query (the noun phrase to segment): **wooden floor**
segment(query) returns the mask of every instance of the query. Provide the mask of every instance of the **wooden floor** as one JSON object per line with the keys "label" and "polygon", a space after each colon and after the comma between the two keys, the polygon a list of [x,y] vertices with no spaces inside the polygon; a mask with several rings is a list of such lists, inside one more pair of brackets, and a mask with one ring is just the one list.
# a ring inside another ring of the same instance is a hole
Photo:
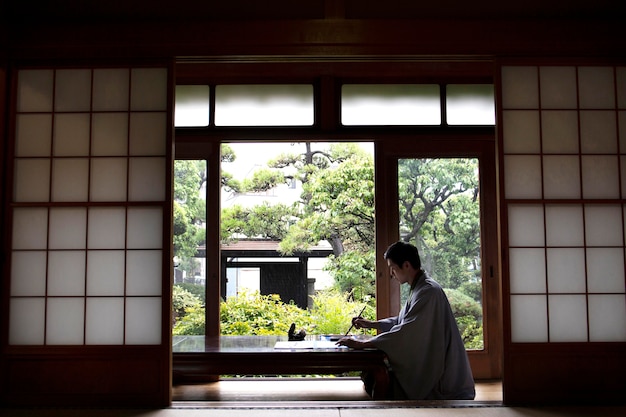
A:
{"label": "wooden floor", "polygon": [[[358,378],[310,378],[306,379],[294,378],[252,378],[248,379],[227,379],[216,382],[202,384],[173,386],[173,402],[201,402],[205,401],[216,402],[231,402],[235,403],[250,402],[283,402],[300,401],[361,402],[372,401],[364,390],[362,381]],[[476,402],[502,402],[502,386],[500,381],[485,381],[476,383]]]}

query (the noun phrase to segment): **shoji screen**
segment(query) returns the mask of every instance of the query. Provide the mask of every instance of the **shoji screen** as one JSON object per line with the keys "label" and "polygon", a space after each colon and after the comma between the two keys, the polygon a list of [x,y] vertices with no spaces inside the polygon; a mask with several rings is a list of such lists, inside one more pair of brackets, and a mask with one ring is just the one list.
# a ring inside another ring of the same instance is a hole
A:
{"label": "shoji screen", "polygon": [[[512,380],[526,374],[539,391],[542,381],[566,380],[558,389],[586,391],[585,372],[571,375],[561,373],[564,363],[579,371],[587,366],[595,366],[599,372],[616,349],[623,351],[626,340],[625,248],[626,176],[626,68],[609,66],[503,66],[501,72],[500,135],[503,188],[505,242],[503,248],[508,269],[508,292],[505,296],[510,316],[509,376],[518,371]],[[547,362],[541,371],[541,359],[531,364],[511,358],[523,353],[535,352]],[[595,347],[607,355],[596,359]],[[548,344],[537,350],[527,344]]]}
{"label": "shoji screen", "polygon": [[[90,394],[137,393],[139,403],[142,395],[166,397],[169,354],[169,313],[171,169],[171,109],[168,85],[168,68],[144,68],[24,69],[17,71],[13,163],[13,187],[11,209],[10,288],[8,345],[16,352],[29,352],[26,347],[71,347],[73,356],[85,355],[84,362],[68,362],[69,372],[76,372],[71,394],[80,394],[82,380],[97,377],[98,372],[127,367],[129,373],[141,373],[144,366],[150,370],[141,377],[126,374],[122,368],[112,372],[123,379],[99,390],[89,385]],[[130,368],[127,361],[115,362],[115,358],[142,351],[139,347],[145,347],[145,360],[153,355],[153,362],[137,360]],[[97,353],[99,359],[113,355],[107,369],[96,366],[88,370],[96,375],[84,375],[80,368],[95,365],[89,355]],[[132,346],[136,350],[114,349]]]}

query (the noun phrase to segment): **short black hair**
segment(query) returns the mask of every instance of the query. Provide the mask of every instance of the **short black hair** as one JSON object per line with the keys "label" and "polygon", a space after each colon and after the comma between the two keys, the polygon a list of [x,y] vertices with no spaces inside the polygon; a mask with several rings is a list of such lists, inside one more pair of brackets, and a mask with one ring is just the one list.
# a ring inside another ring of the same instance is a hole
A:
{"label": "short black hair", "polygon": [[398,241],[389,246],[384,255],[384,259],[390,260],[397,265],[402,266],[406,260],[416,269],[421,269],[421,260],[417,248],[413,245],[409,243],[401,241]]}

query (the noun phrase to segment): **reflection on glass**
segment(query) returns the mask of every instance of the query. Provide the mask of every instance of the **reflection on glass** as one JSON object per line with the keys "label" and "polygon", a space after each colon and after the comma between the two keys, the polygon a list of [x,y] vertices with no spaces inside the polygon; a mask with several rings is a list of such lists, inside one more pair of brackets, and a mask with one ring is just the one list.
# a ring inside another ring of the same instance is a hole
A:
{"label": "reflection on glass", "polygon": [[[482,350],[484,346],[483,334],[482,279],[480,209],[478,159],[450,158],[426,159],[398,159],[399,233],[401,240],[414,244],[419,250],[423,269],[443,287],[449,300],[466,348]],[[410,290],[407,285],[401,287],[401,299],[404,303]]]}

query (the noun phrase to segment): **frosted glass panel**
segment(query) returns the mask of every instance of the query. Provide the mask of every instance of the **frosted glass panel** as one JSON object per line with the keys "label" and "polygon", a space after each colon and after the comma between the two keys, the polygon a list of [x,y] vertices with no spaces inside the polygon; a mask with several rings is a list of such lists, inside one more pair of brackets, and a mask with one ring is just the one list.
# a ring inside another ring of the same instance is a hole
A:
{"label": "frosted glass panel", "polygon": [[128,208],[128,217],[127,248],[132,249],[161,249],[163,244],[163,237],[162,232],[163,218],[162,209],[158,208]]}
{"label": "frosted glass panel", "polygon": [[47,306],[47,317],[46,344],[51,345],[72,345],[83,344],[84,326],[84,315],[85,313],[84,298],[54,298],[48,299]]}
{"label": "frosted glass panel", "polygon": [[547,236],[546,240],[548,246],[584,246],[584,235],[583,216],[582,207],[578,205],[548,205],[546,208],[546,232]]}
{"label": "frosted glass panel", "polygon": [[41,296],[45,295],[46,285],[46,252],[42,251],[14,251],[12,254],[11,269],[11,296]]}
{"label": "frosted glass panel", "polygon": [[142,111],[158,110],[163,111],[167,109],[167,70],[164,68],[142,68],[138,69],[132,69],[131,76],[131,110],[137,111],[138,110]]}
{"label": "frosted glass panel", "polygon": [[539,101],[538,96],[538,73],[536,67],[502,67],[502,93],[503,107],[508,109],[511,108],[538,108]]}
{"label": "frosted glass panel", "polygon": [[129,196],[129,201],[163,201],[165,198],[165,192],[166,188],[165,181],[165,158],[130,158],[130,165]]}
{"label": "frosted glass panel", "polygon": [[626,342],[626,300],[623,294],[619,295],[589,295],[589,330],[591,342]]}
{"label": "frosted glass panel", "polygon": [[88,251],[87,276],[87,295],[91,296],[96,295],[108,296],[115,295],[124,295],[124,266],[125,264],[124,251]]}
{"label": "frosted glass panel", "polygon": [[124,299],[120,297],[118,298],[95,298],[87,298],[86,315],[86,320],[85,343],[93,345],[119,345],[123,344],[124,330]]}
{"label": "frosted glass panel", "polygon": [[85,248],[86,240],[86,209],[82,208],[50,208],[50,218],[49,249],[81,249]]}
{"label": "frosted glass panel", "polygon": [[587,342],[587,324],[586,299],[585,295],[549,295],[549,308],[550,342]]}
{"label": "frosted glass panel", "polygon": [[617,164],[617,157],[611,156],[594,156],[582,155],[583,198],[619,198],[620,193],[619,182],[619,174]]}
{"label": "frosted glass panel", "polygon": [[580,108],[601,108],[608,109],[615,108],[615,89],[613,68],[609,67],[579,67],[579,91]]}
{"label": "frosted glass panel", "polygon": [[123,111],[128,110],[129,80],[129,69],[95,69],[93,73],[93,111]]}
{"label": "frosted glass panel", "polygon": [[18,112],[48,112],[52,111],[53,77],[53,70],[21,70],[18,75],[17,108]]}
{"label": "frosted glass panel", "polygon": [[15,155],[20,157],[29,156],[49,156],[51,151],[52,125],[52,116],[48,114],[21,114],[16,116],[16,132]]}
{"label": "frosted glass panel", "polygon": [[127,344],[161,344],[161,297],[126,297],[126,318],[125,335]]}
{"label": "frosted glass panel", "polygon": [[577,107],[576,71],[575,67],[540,67],[541,94],[541,102],[542,108],[546,108],[573,109]]}
{"label": "frosted glass panel", "polygon": [[624,252],[623,248],[587,248],[587,260],[588,292],[593,293],[600,293],[604,292],[611,293],[624,293],[625,289],[624,262]]}
{"label": "frosted glass panel", "polygon": [[586,241],[588,246],[623,246],[622,212],[621,206],[613,205],[587,205],[585,208],[585,219]]}
{"label": "frosted glass panel", "polygon": [[579,199],[581,194],[580,173],[580,164],[578,156],[543,156],[543,163],[544,198],[551,199],[567,198],[574,199]]}
{"label": "frosted glass panel", "polygon": [[19,159],[15,161],[15,180],[14,201],[19,202],[45,202],[49,201],[50,182],[50,161],[47,159]]}
{"label": "frosted glass panel", "polygon": [[495,125],[495,107],[494,88],[492,84],[470,84],[466,85],[446,85],[446,111],[447,109],[446,121],[448,125]]}
{"label": "frosted glass panel", "polygon": [[13,215],[13,222],[12,245],[13,249],[47,249],[47,230],[48,212],[46,208],[15,208]]}
{"label": "frosted glass panel", "polygon": [[175,127],[203,126],[209,126],[209,111],[210,105],[209,101],[210,87],[206,85],[176,85],[175,112]]}
{"label": "frosted glass panel", "polygon": [[586,292],[585,268],[585,253],[583,248],[550,248],[547,250],[548,274],[548,291],[551,293],[582,293]]}
{"label": "frosted glass panel", "polygon": [[127,155],[128,139],[128,114],[124,113],[96,113],[92,115],[93,119],[92,138],[92,155],[97,156],[122,156]]}
{"label": "frosted glass panel", "polygon": [[53,159],[52,187],[52,201],[57,202],[65,202],[69,201],[76,202],[86,202],[88,198],[89,159],[85,158],[66,158],[62,159]]}
{"label": "frosted glass panel", "polygon": [[215,124],[219,126],[312,126],[314,121],[313,85],[216,85]]}
{"label": "frosted glass panel", "polygon": [[126,212],[124,208],[89,208],[88,244],[88,248],[93,249],[124,249],[125,243],[125,236]]}
{"label": "frosted glass panel", "polygon": [[541,249],[513,248],[509,250],[510,260],[510,289],[511,293],[545,293],[546,287],[545,250]]}
{"label": "frosted glass panel", "polygon": [[617,137],[615,111],[580,111],[581,137],[581,149],[583,153],[616,153],[618,142]]}
{"label": "frosted glass panel", "polygon": [[505,111],[503,114],[503,144],[505,153],[540,153],[540,136],[539,111]]}
{"label": "frosted glass panel", "polygon": [[548,342],[548,337],[546,295],[511,295],[511,334],[512,342],[516,343],[533,342]]}
{"label": "frosted glass panel", "polygon": [[127,193],[127,158],[91,158],[91,174],[90,201],[125,201]]}
{"label": "frosted glass panel", "polygon": [[54,120],[54,149],[53,154],[56,156],[89,156],[90,120],[90,115],[86,113],[78,113],[74,114],[70,113],[68,114],[56,114]]}
{"label": "frosted glass panel", "polygon": [[85,69],[68,69],[66,70],[56,70],[55,98],[55,111],[61,112],[72,111],[91,111],[91,70]]}
{"label": "frosted glass panel", "polygon": [[505,192],[506,198],[541,198],[542,183],[541,179],[541,158],[538,156],[505,156]]}
{"label": "frosted glass panel", "polygon": [[44,298],[14,298],[10,300],[9,329],[9,343],[12,345],[42,345],[44,342],[45,318],[45,303]]}
{"label": "frosted glass panel", "polygon": [[48,265],[48,295],[55,296],[77,296],[85,294],[85,264],[86,260],[84,251],[50,251]]}
{"label": "frosted glass panel", "polygon": [[543,149],[543,153],[578,153],[579,149],[578,130],[578,115],[576,111],[543,111],[541,114]]}
{"label": "frosted glass panel", "polygon": [[165,155],[166,131],[166,113],[136,113],[131,114],[130,133],[130,155]]}
{"label": "frosted glass panel", "polygon": [[543,208],[539,205],[525,206],[509,205],[509,243],[511,247],[520,246],[530,246],[541,247],[545,245],[544,232],[544,227]]}
{"label": "frosted glass panel", "polygon": [[441,110],[439,85],[358,85],[342,85],[341,110],[342,125],[441,125]]}
{"label": "frosted glass panel", "polygon": [[129,251],[127,255],[127,280],[126,295],[161,295],[162,291],[162,251],[145,251],[139,250],[137,251]]}

